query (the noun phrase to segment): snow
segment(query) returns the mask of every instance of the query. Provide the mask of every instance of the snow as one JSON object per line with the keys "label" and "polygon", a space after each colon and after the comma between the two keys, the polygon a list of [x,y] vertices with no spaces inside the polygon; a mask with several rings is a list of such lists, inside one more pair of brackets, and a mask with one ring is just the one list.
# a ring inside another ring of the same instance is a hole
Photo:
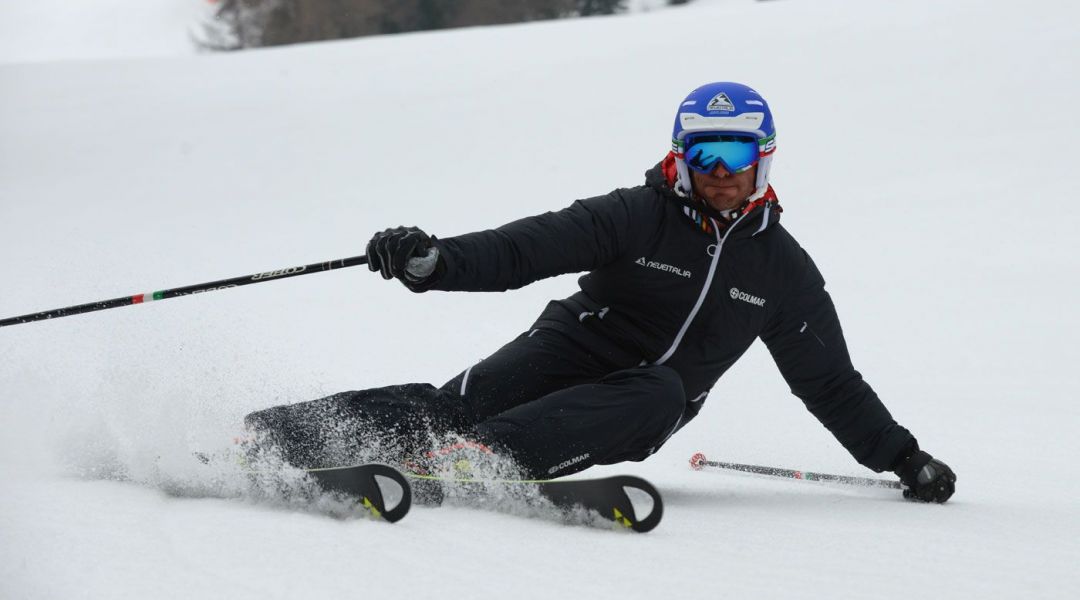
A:
{"label": "snow", "polygon": [[1075,234],[1080,124],[1075,3],[907,0],[705,3],[622,16],[363,39],[233,54],[0,65],[0,317],[358,254],[373,231],[413,223],[443,237],[487,227],[641,181],[641,173],[666,152],[673,108],[685,92],[710,79],[749,81],[771,101],[780,130],[773,179],[786,211],[782,220],[821,266],[838,307],[856,365],[903,424],[958,473],[958,494],[944,507],[907,504],[894,491],[850,489],[688,469],[686,460],[698,450],[715,459],[869,476],[792,397],[760,343],[715,388],[701,416],[647,461],[589,470],[590,475],[623,472],[646,476],[664,492],[667,510],[661,527],[647,535],[629,535],[459,507],[417,509],[398,525],[326,516],[247,499],[178,497],[176,484],[209,485],[189,451],[226,444],[247,411],[342,390],[421,380],[441,383],[528,327],[545,302],[576,288],[570,275],[507,294],[414,294],[359,269],[0,329],[0,598],[326,598],[393,593],[408,597],[601,597],[899,598],[925,592],[945,598],[1078,597],[1077,354],[1078,245]]}
{"label": "snow", "polygon": [[194,55],[197,50],[191,35],[202,31],[200,23],[213,15],[215,0],[97,0],[78,2],[67,0],[0,0],[0,63],[39,62],[76,59],[80,60]]}

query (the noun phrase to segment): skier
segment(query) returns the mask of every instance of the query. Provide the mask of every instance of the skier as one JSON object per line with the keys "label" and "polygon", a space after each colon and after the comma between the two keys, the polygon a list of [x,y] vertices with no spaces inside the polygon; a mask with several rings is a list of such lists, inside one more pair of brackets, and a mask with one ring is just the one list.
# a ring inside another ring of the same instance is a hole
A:
{"label": "skier", "polygon": [[[779,221],[781,208],[768,179],[776,141],[772,115],[764,98],[746,85],[720,81],[697,88],[680,103],[674,123],[671,152],[645,175],[645,184],[573,203],[566,209],[519,220],[495,229],[438,239],[415,227],[398,227],[375,234],[367,246],[368,267],[414,291],[505,291],[560,274],[583,272],[579,291],[562,300],[552,301],[528,330],[439,388],[426,384],[409,384],[341,393],[314,401],[271,408],[248,415],[247,425],[272,441],[292,464],[317,466],[343,438],[364,445],[372,431],[402,443],[401,458],[491,451],[511,457],[527,477],[548,478],[580,471],[592,465],[644,460],[698,414],[713,386],[758,337],[763,340],[792,391],[859,463],[877,472],[892,470],[902,479],[906,499],[943,503],[954,493],[955,473],[920,447],[914,436],[894,419],[851,362],[835,309],[815,264]],[[458,433],[469,441],[425,453],[423,445],[429,434]]]}

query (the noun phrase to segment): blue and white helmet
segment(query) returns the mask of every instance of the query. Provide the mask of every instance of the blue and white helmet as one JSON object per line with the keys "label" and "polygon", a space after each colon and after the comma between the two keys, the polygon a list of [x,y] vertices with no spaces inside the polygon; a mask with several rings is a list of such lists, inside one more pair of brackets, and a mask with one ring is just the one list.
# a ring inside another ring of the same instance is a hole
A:
{"label": "blue and white helmet", "polygon": [[690,197],[692,191],[690,175],[684,157],[686,135],[701,132],[719,132],[753,134],[758,140],[760,157],[757,166],[756,190],[748,199],[755,200],[764,195],[768,188],[770,166],[775,147],[775,130],[770,109],[762,96],[746,85],[733,82],[715,82],[698,87],[683,100],[676,115],[672,137],[672,149],[674,153],[678,178],[675,186],[676,192]]}

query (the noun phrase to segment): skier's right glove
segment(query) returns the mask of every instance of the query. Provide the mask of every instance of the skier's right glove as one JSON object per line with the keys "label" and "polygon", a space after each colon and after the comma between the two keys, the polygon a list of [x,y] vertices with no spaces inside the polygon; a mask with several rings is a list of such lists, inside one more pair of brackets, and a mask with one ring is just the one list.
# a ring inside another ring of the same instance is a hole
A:
{"label": "skier's right glove", "polygon": [[944,503],[955,493],[956,476],[949,466],[918,448],[917,443],[913,443],[907,452],[902,453],[894,469],[904,487],[903,492],[904,498],[914,501]]}
{"label": "skier's right glove", "polygon": [[373,272],[380,272],[384,279],[397,278],[415,292],[425,288],[439,277],[444,268],[437,247],[432,244],[434,239],[418,228],[414,227],[398,227],[375,234],[367,245],[368,269]]}

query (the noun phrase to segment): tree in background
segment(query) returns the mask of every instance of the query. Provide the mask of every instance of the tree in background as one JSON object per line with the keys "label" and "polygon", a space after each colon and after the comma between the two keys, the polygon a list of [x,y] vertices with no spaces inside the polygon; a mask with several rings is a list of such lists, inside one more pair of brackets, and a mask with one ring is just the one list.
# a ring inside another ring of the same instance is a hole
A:
{"label": "tree in background", "polygon": [[213,20],[203,23],[201,36],[193,36],[197,45],[210,50],[220,51],[235,50],[263,45],[261,33],[269,12],[276,8],[276,2],[259,0],[207,0],[208,4],[218,4]]}
{"label": "tree in background", "polygon": [[625,8],[625,0],[581,0],[577,3],[579,16],[603,15],[613,14],[622,10]]}
{"label": "tree in background", "polygon": [[211,50],[230,50],[304,42],[349,38],[379,34],[431,30],[456,27],[499,24],[601,14],[610,14],[624,10],[625,0],[216,0],[219,5],[214,22],[206,25],[200,45]]}

